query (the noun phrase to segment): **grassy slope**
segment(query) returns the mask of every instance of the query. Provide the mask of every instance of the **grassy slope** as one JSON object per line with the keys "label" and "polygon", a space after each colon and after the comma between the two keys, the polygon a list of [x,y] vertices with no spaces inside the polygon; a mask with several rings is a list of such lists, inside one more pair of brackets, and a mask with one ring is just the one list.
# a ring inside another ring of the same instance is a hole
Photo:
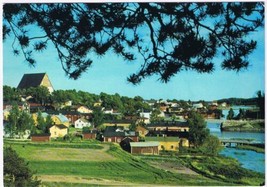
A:
{"label": "grassy slope", "polygon": [[[204,186],[211,185],[231,185],[234,183],[228,181],[222,182],[216,178],[215,180],[204,177],[200,175],[179,174],[152,167],[145,160],[134,157],[120,149],[118,146],[106,144],[98,144],[90,142],[75,143],[69,144],[56,143],[36,144],[24,142],[9,142],[5,141],[4,146],[12,146],[18,153],[22,157],[26,159],[33,170],[37,171],[36,175],[42,178],[46,185],[51,186],[66,186],[66,184],[70,184],[70,186],[76,186],[70,183],[73,182],[79,183],[82,187],[83,183],[92,184],[101,184],[105,185],[118,184],[125,186],[128,184],[137,184],[180,185],[200,185]],[[51,178],[59,182],[55,183],[53,180],[51,183]]]}
{"label": "grassy slope", "polygon": [[194,171],[207,177],[235,184],[244,185],[254,186],[258,186],[264,182],[264,174],[259,173],[255,172],[242,168],[237,160],[230,158],[219,156],[212,156],[210,157],[201,155],[197,156],[187,155],[182,155],[175,157],[168,157],[156,156],[152,157],[140,156],[139,157],[149,162],[153,161],[157,161],[158,163],[162,162],[166,164],[167,162],[172,163],[172,168],[179,163],[185,165],[190,168]]}
{"label": "grassy slope", "polygon": [[[18,153],[22,157],[28,161],[31,168],[36,171],[38,176],[49,186],[74,186],[70,183],[80,184],[77,186],[90,185],[103,185],[120,184],[121,186],[145,184],[158,185],[200,185],[204,186],[211,185],[229,185],[240,184],[257,185],[263,180],[262,176],[241,170],[237,163],[228,159],[213,157],[212,158],[206,157],[165,157],[164,163],[169,163],[171,167],[181,163],[186,164],[192,169],[212,179],[207,178],[200,175],[185,174],[174,172],[174,170],[169,170],[164,167],[160,167],[156,168],[149,165],[151,159],[155,162],[151,156],[141,157],[134,157],[122,150],[118,146],[109,144],[100,144],[97,142],[92,142],[86,141],[78,143],[64,143],[56,142],[40,144],[28,142],[23,142],[5,141],[4,146],[12,146]],[[157,159],[161,159],[161,163],[163,158],[158,155]]]}

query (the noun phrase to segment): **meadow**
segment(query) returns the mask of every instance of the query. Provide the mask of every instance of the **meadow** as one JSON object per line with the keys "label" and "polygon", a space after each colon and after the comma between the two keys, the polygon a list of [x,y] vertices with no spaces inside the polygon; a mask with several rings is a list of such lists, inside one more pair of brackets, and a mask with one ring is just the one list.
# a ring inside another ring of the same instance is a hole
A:
{"label": "meadow", "polygon": [[[183,185],[222,186],[237,185],[236,181],[221,180],[220,178],[209,178],[201,174],[189,172],[177,172],[168,168],[154,166],[152,162],[154,157],[147,156],[143,157],[134,156],[122,150],[118,145],[102,143],[94,141],[84,141],[76,143],[64,143],[60,142],[40,143],[34,143],[26,141],[8,141],[4,140],[4,146],[10,146],[22,157],[29,162],[29,165],[32,170],[36,171],[36,176],[41,179],[44,186],[101,186],[110,186],[114,185],[129,186],[140,186],[144,185],[148,186],[163,185]],[[175,158],[165,157],[163,158],[174,159],[173,165],[178,163],[181,164],[186,165],[186,160],[175,160]],[[201,167],[204,165],[196,165],[195,167]]]}

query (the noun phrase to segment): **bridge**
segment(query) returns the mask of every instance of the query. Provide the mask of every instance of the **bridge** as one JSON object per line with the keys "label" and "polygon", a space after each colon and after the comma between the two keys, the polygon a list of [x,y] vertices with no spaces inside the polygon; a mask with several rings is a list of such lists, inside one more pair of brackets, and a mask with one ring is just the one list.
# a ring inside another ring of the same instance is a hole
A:
{"label": "bridge", "polygon": [[220,141],[223,146],[230,147],[234,147],[238,145],[253,145],[264,144],[264,142],[257,141],[253,141],[245,139],[220,139]]}

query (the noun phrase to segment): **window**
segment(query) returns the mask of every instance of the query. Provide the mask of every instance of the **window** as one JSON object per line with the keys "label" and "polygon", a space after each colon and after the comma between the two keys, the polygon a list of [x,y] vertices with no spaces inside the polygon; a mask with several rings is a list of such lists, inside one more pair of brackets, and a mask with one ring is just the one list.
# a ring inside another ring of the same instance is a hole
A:
{"label": "window", "polygon": [[111,142],[111,138],[108,138],[108,142]]}
{"label": "window", "polygon": [[174,147],[175,146],[171,145],[171,149],[174,149]]}

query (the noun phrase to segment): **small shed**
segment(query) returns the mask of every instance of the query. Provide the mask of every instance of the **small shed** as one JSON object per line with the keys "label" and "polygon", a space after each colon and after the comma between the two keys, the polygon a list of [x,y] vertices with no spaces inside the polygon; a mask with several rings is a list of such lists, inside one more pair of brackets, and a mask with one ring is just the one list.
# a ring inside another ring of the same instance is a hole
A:
{"label": "small shed", "polygon": [[160,146],[159,142],[130,142],[131,150],[131,154],[135,154],[152,155],[158,155],[159,153],[159,144]]}
{"label": "small shed", "polygon": [[82,135],[83,133],[83,138],[86,139],[96,139],[96,133],[90,132],[83,132]]}
{"label": "small shed", "polygon": [[34,142],[49,142],[50,140],[50,134],[33,134],[35,135],[31,135],[31,141]]}

